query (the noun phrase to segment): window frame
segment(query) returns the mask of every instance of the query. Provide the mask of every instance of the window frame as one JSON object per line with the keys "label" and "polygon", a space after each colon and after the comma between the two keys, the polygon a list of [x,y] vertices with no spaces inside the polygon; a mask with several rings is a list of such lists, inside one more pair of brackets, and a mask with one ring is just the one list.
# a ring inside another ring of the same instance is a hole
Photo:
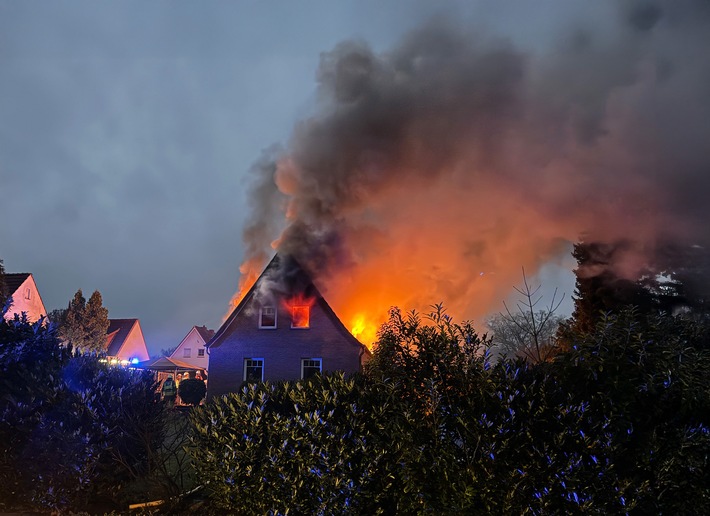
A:
{"label": "window frame", "polygon": [[201,358],[205,356],[205,348],[199,348],[197,351],[197,357],[200,358]]}
{"label": "window frame", "polygon": [[301,370],[300,379],[308,379],[304,375],[306,367],[311,368],[315,367],[311,364],[306,365],[306,362],[318,362],[318,366],[319,368],[317,372],[308,377],[309,378],[315,374],[323,373],[323,362],[322,357],[310,357],[306,358],[301,358]]}
{"label": "window frame", "polygon": [[[278,311],[275,306],[271,305],[266,305],[261,307],[260,306],[259,315],[259,319],[258,321],[259,329],[276,329],[278,324]],[[273,321],[274,319],[273,325],[263,325],[264,311],[265,309],[269,309],[273,310]]]}
{"label": "window frame", "polygon": [[191,355],[192,348],[186,348],[183,348],[183,357],[181,358],[192,358]]}
{"label": "window frame", "polygon": [[[248,368],[260,367],[261,371],[261,377],[259,382],[264,382],[264,368],[265,362],[264,358],[254,357],[245,357],[243,360],[243,382],[251,381],[247,379],[247,374]],[[248,362],[257,362],[260,364],[254,365],[248,365]]]}

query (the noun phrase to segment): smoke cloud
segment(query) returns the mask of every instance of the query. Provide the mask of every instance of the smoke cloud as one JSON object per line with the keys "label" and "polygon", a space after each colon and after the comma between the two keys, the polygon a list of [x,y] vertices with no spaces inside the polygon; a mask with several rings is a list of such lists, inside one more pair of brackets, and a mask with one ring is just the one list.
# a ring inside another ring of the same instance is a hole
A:
{"label": "smoke cloud", "polygon": [[421,309],[441,300],[455,317],[475,318],[494,308],[519,281],[521,266],[531,273],[569,249],[569,243],[583,238],[600,241],[630,240],[634,243],[616,272],[631,278],[654,260],[656,250],[668,244],[705,246],[708,241],[710,158],[710,2],[682,0],[670,2],[625,2],[614,4],[616,16],[600,27],[580,25],[560,28],[551,51],[536,55],[503,39],[474,33],[449,20],[435,19],[408,34],[395,48],[377,53],[363,41],[345,41],[323,55],[318,73],[318,106],[313,116],[298,123],[286,148],[271,153],[255,166],[251,219],[244,234],[248,252],[241,270],[244,287],[257,277],[273,250],[295,256],[312,275],[346,325],[360,317],[381,322],[391,305]]}

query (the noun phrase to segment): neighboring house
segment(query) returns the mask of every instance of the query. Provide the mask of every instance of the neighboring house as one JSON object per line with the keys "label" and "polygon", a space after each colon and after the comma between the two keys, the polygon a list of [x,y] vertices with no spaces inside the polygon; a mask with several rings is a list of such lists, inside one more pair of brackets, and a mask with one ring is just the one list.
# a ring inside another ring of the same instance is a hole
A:
{"label": "neighboring house", "polygon": [[208,344],[209,364],[208,398],[236,391],[246,381],[273,381],[305,378],[322,371],[341,371],[348,373],[358,372],[370,356],[370,351],[351,334],[338,318],[305,272],[293,259],[276,255],[247,294],[236,307]]}
{"label": "neighboring house", "polygon": [[109,327],[107,331],[107,359],[112,363],[120,363],[125,364],[148,360],[149,356],[140,323],[138,319],[109,319]]}
{"label": "neighboring house", "polygon": [[32,322],[37,321],[42,315],[46,316],[47,312],[40,295],[33,277],[32,273],[6,273],[4,276],[8,294],[12,297],[12,303],[9,309],[5,315],[5,319],[13,319],[15,314],[27,313],[28,320]]}
{"label": "neighboring house", "polygon": [[209,366],[209,356],[206,351],[206,344],[215,334],[214,330],[207,329],[206,326],[193,326],[169,358],[176,359],[207,371]]}

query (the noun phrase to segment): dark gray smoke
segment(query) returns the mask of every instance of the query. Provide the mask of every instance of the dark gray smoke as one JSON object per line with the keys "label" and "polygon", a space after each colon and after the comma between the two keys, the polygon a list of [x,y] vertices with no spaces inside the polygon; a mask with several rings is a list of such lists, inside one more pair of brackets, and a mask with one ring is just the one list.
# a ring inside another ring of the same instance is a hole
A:
{"label": "dark gray smoke", "polygon": [[254,216],[245,235],[249,252],[246,260],[259,270],[274,238],[277,250],[296,256],[344,306],[350,298],[373,299],[373,293],[358,295],[363,283],[376,283],[381,300],[372,305],[445,301],[464,316],[475,316],[492,307],[516,281],[521,266],[533,271],[582,235],[593,241],[631,240],[635,243],[616,273],[632,278],[654,261],[654,252],[669,245],[708,245],[710,158],[710,1],[676,0],[665,2],[622,2],[604,5],[617,14],[598,26],[578,22],[552,35],[556,43],[547,54],[532,54],[506,40],[476,34],[455,22],[437,19],[409,33],[397,46],[386,52],[375,52],[363,41],[345,41],[323,55],[318,73],[318,110],[297,125],[286,149],[256,179],[253,194]]}

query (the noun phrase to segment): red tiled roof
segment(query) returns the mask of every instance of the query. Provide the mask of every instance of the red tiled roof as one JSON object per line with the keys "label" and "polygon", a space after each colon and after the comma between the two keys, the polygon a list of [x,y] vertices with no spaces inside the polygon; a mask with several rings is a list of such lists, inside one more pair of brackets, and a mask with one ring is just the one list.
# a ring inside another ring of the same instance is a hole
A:
{"label": "red tiled roof", "polygon": [[204,341],[206,343],[214,336],[215,332],[214,330],[209,329],[205,326],[195,326],[196,331],[197,331]]}
{"label": "red tiled roof", "polygon": [[107,356],[117,356],[131,330],[138,320],[137,318],[133,318],[129,319],[109,319],[109,327],[107,331]]}

